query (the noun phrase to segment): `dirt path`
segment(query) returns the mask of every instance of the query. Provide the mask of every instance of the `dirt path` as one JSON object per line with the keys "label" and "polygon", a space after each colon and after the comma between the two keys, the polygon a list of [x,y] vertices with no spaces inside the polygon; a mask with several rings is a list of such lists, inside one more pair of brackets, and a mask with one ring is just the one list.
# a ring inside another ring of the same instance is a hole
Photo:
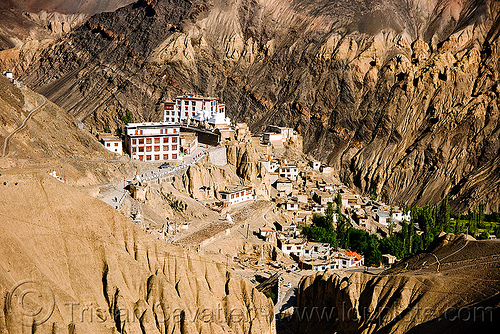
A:
{"label": "dirt path", "polygon": [[33,109],[23,121],[22,124],[6,137],[4,141],[2,157],[5,157],[7,147],[9,139],[19,131],[26,125],[26,123],[34,113],[46,104],[46,100],[45,97],[39,94],[40,98],[41,96],[43,101],[40,105]]}

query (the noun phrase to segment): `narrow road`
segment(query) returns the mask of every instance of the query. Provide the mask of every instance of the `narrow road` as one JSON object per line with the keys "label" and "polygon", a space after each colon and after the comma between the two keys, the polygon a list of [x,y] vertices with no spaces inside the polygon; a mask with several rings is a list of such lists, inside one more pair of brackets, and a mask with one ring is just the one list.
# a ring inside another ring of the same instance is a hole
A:
{"label": "narrow road", "polygon": [[33,109],[23,121],[22,124],[6,137],[4,141],[2,157],[5,157],[7,147],[9,139],[15,134],[22,129],[33,114],[35,112],[45,105],[46,101],[45,97],[39,94],[40,98],[41,96],[43,101],[40,105]]}

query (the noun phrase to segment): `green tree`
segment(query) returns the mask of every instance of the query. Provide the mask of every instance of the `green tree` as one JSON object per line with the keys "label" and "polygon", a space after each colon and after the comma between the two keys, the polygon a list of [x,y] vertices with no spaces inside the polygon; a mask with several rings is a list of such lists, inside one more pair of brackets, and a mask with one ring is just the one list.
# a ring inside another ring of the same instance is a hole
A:
{"label": "green tree", "polygon": [[367,250],[365,254],[365,261],[369,264],[379,266],[381,261],[381,256],[382,254],[379,249],[379,244],[378,237],[375,235],[370,235],[368,239],[368,243]]}
{"label": "green tree", "polygon": [[123,115],[122,120],[124,124],[133,123],[133,116],[131,112],[127,109],[125,111],[125,115]]}

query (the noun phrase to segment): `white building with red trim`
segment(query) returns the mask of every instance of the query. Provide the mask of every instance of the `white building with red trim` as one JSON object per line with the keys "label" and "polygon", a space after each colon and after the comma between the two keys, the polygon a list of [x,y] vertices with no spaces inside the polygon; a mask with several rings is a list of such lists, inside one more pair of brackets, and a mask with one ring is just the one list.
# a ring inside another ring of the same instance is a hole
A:
{"label": "white building with red trim", "polygon": [[130,123],[126,125],[126,133],[124,145],[126,151],[133,159],[144,161],[177,160],[181,158],[179,153],[180,151],[180,125],[164,123]]}
{"label": "white building with red trim", "polygon": [[255,199],[255,196],[252,187],[234,186],[236,187],[227,187],[225,191],[220,191],[221,201],[228,204],[234,204],[243,202]]}
{"label": "white building with red trim", "polygon": [[101,140],[102,140],[104,147],[108,150],[114,153],[116,153],[122,155],[123,153],[122,141],[120,138],[113,136],[103,136]]}
{"label": "white building with red trim", "polygon": [[190,120],[198,122],[206,122],[210,125],[220,128],[227,128],[230,124],[230,119],[225,116],[225,104],[219,103],[219,98],[213,97],[206,97],[195,95],[185,95],[183,96],[176,96],[175,101],[171,100],[164,102],[164,122],[172,124],[176,124]]}

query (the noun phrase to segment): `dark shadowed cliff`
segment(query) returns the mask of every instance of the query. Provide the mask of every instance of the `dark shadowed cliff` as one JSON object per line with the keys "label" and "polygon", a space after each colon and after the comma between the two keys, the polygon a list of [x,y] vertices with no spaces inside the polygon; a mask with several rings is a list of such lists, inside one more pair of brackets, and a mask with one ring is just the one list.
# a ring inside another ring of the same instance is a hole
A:
{"label": "dark shadowed cliff", "polygon": [[159,101],[185,91],[218,95],[227,103],[230,117],[248,122],[255,131],[270,122],[294,127],[303,135],[305,150],[335,166],[343,180],[365,193],[371,193],[395,203],[424,203],[438,201],[449,193],[455,208],[465,209],[480,202],[487,202],[488,209],[499,210],[500,162],[499,85],[500,27],[499,2],[488,0],[372,1],[346,0],[330,1],[286,0],[256,1],[243,0],[229,1],[143,0],[113,12],[98,14],[46,50],[38,60],[25,68],[24,81],[85,122],[112,128],[119,127],[125,109],[131,110],[136,119],[157,120]]}

